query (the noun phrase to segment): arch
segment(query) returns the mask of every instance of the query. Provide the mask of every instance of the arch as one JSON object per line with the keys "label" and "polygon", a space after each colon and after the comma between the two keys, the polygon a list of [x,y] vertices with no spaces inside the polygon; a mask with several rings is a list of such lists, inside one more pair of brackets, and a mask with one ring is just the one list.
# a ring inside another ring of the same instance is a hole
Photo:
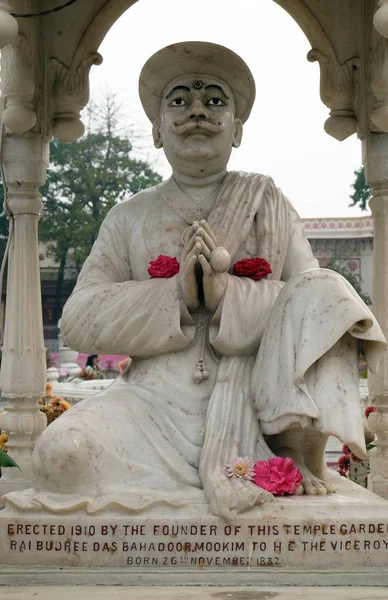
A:
{"label": "arch", "polygon": [[327,35],[318,19],[312,11],[303,0],[273,0],[287,12],[301,28],[311,45],[312,49],[316,49],[326,56],[331,59],[338,60],[336,53]]}
{"label": "arch", "polygon": [[107,0],[89,23],[82,37],[79,42],[74,55],[73,63],[78,64],[86,57],[97,51],[104,38],[110,29],[120,17],[125,12],[139,0]]}
{"label": "arch", "polygon": [[[357,122],[355,116],[355,88],[357,81],[356,73],[359,62],[358,57],[351,57],[343,63],[340,63],[335,49],[319,20],[304,0],[273,0],[280,6],[295,20],[305,34],[312,47],[307,56],[308,60],[319,62],[321,70],[321,79],[320,92],[322,101],[331,109],[330,115],[325,124],[325,131],[340,141],[357,131]],[[88,73],[92,64],[99,64],[102,58],[97,51],[107,33],[121,15],[139,0],[106,0],[87,25],[77,45],[70,67],[52,58],[56,73],[55,90],[60,100],[55,100],[56,128],[55,134],[62,138],[66,129],[61,122],[64,117],[69,125],[69,119],[73,120],[73,130],[70,134],[72,140],[82,134],[83,125],[76,125],[81,122],[73,105],[77,104],[81,109],[86,105],[89,96],[88,81]],[[69,93],[71,87],[73,108],[68,106],[69,102],[63,100]],[[72,81],[64,89],[64,81]]]}
{"label": "arch", "polygon": [[330,40],[320,21],[304,0],[273,0],[280,6],[295,20],[306,36],[312,47],[307,56],[310,62],[319,61],[321,73],[320,80],[320,95],[323,103],[331,109],[329,118],[325,122],[324,128],[327,133],[338,140],[342,141],[357,131],[357,125],[355,101],[358,78],[357,72],[359,67],[360,60],[358,56],[351,56],[345,62],[340,63],[336,50]]}

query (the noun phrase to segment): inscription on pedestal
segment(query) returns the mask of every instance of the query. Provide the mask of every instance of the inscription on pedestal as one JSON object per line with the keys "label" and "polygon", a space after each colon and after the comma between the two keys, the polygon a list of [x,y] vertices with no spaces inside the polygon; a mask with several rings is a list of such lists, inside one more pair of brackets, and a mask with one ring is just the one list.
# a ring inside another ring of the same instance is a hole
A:
{"label": "inscription on pedestal", "polygon": [[261,520],[259,524],[245,519],[235,525],[230,525],[216,519],[198,523],[174,519],[118,519],[86,518],[78,521],[74,518],[58,519],[54,522],[43,521],[39,519],[2,519],[0,524],[1,534],[1,555],[3,564],[22,564],[135,567],[142,568],[184,567],[193,569],[243,567],[250,569],[290,567],[323,568],[338,566],[354,566],[367,563],[371,566],[385,565],[388,559],[388,522],[302,522]]}

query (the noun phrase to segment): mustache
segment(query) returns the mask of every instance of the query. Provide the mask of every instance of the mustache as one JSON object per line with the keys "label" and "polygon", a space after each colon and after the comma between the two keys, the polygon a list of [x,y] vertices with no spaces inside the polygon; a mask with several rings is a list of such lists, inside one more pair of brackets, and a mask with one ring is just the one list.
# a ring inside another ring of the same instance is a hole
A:
{"label": "mustache", "polygon": [[193,132],[198,129],[211,134],[216,134],[222,132],[224,129],[224,127],[220,121],[213,123],[206,121],[190,121],[181,123],[176,121],[171,124],[171,128],[172,132],[178,135],[182,135]]}

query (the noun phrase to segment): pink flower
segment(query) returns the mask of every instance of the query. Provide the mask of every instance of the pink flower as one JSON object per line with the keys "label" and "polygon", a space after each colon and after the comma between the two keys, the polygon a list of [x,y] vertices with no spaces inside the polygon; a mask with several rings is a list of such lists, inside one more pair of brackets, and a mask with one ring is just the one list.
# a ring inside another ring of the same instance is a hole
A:
{"label": "pink flower", "polygon": [[292,458],[275,457],[265,461],[258,461],[254,466],[254,482],[259,486],[275,495],[283,496],[285,494],[293,494],[302,481],[303,477],[299,469],[295,467]]}
{"label": "pink flower", "polygon": [[169,278],[173,276],[179,272],[180,266],[178,261],[175,257],[171,257],[164,255],[159,255],[155,261],[150,261],[149,265],[148,272],[151,278]]}
{"label": "pink flower", "polygon": [[252,458],[248,457],[238,457],[230,461],[226,466],[225,464],[229,477],[235,477],[247,481],[252,481],[254,476],[253,467],[253,462]]}

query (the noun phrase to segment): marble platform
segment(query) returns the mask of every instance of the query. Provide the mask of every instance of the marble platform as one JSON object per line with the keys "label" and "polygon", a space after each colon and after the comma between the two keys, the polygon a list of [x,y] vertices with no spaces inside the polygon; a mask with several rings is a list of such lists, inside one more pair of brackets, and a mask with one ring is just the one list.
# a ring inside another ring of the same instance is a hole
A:
{"label": "marble platform", "polygon": [[55,600],[67,600],[71,599],[82,600],[327,600],[330,596],[334,600],[387,600],[387,591],[380,588],[338,587],[334,590],[329,587],[320,588],[312,587],[274,587],[270,586],[245,588],[224,587],[216,588],[212,587],[202,588],[194,587],[174,588],[170,586],[164,587],[112,587],[108,586],[103,588],[79,587],[75,590],[71,586],[51,587],[37,587],[29,586],[22,589],[8,586],[0,589],[0,600],[52,600],[55,596]]}
{"label": "marble platform", "polygon": [[136,516],[116,511],[91,516],[84,513],[53,515],[49,513],[19,513],[7,508],[0,513],[0,580],[5,584],[16,585],[21,578],[40,584],[66,584],[70,575],[73,584],[150,585],[184,584],[241,585],[273,584],[277,578],[285,585],[388,585],[388,502],[337,475],[338,493],[327,497],[300,497],[277,498],[275,502],[240,516],[235,524],[231,525],[211,515],[205,505]]}

